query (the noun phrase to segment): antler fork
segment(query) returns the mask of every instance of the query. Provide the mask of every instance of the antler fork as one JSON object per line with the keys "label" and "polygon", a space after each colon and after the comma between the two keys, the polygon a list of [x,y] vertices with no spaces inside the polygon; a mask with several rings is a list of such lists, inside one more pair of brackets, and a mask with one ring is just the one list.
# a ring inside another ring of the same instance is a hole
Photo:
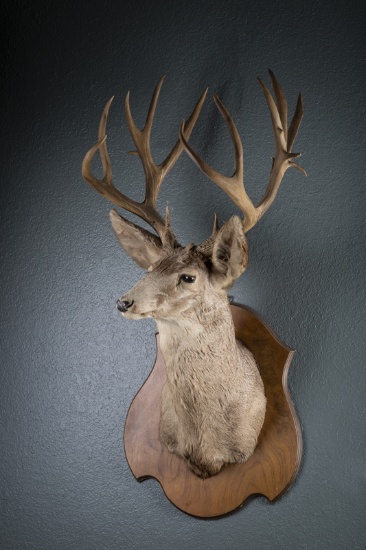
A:
{"label": "antler fork", "polygon": [[194,150],[188,142],[188,135],[184,121],[181,126],[179,136],[188,154],[201,170],[228,195],[244,214],[243,226],[244,232],[249,231],[269,208],[272,204],[275,198],[284,174],[289,167],[295,167],[306,175],[305,170],[291,160],[298,157],[301,153],[292,153],[291,150],[303,116],[302,95],[299,95],[294,115],[289,128],[287,126],[287,102],[283,91],[277,79],[271,70],[269,71],[275,96],[274,100],[266,85],[258,78],[266,99],[270,112],[275,140],[276,151],[268,184],[264,194],[258,206],[256,208],[245,191],[244,182],[243,148],[238,131],[229,113],[218,97],[214,95],[214,100],[229,129],[234,146],[234,173],[232,177],[225,176],[208,165]]}

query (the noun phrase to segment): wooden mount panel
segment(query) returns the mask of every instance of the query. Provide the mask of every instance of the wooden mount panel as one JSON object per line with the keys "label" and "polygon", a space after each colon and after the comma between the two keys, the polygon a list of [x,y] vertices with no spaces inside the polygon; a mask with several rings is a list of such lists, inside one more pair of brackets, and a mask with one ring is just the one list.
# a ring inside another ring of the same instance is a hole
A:
{"label": "wooden mount panel", "polygon": [[203,481],[190,471],[182,459],[169,452],[159,439],[160,404],[162,388],[166,378],[164,361],[158,345],[156,363],[149,377],[132,402],[126,420],[124,438],[125,452],[128,463],[137,480],[142,481],[147,478],[155,478],[161,485],[167,498],[176,506],[183,511],[194,516],[209,518],[226,514],[242,506],[247,498],[256,494],[264,495],[272,502],[285,491],[296,477],[300,465],[302,450],[302,437],[299,422],[287,388],[287,377],[289,367],[294,351],[282,343],[256,314],[243,306],[233,305],[231,307],[237,337],[251,350],[257,362],[264,383],[267,400],[267,407],[265,421],[254,454],[245,464],[227,464],[219,474]]}

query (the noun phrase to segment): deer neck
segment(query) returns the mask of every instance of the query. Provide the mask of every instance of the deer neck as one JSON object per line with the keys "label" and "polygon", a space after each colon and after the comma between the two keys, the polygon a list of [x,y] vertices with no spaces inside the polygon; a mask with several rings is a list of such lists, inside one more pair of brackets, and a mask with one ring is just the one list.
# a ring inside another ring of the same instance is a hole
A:
{"label": "deer neck", "polygon": [[162,320],[156,320],[159,333],[159,343],[167,368],[174,368],[183,360],[187,363],[187,355],[192,356],[192,363],[208,363],[219,362],[230,354],[232,358],[237,352],[237,347],[233,322],[226,294],[215,299],[213,304],[208,305],[204,302],[200,305],[186,311],[177,318]]}

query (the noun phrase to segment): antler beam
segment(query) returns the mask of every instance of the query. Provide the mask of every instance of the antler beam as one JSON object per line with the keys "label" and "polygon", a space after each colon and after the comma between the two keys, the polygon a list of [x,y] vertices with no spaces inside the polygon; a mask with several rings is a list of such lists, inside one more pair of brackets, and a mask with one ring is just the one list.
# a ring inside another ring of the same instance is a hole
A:
{"label": "antler beam", "polygon": [[[125,110],[127,123],[137,151],[131,153],[139,156],[145,173],[146,183],[146,190],[144,202],[139,203],[129,198],[118,190],[113,184],[111,164],[106,141],[106,127],[109,110],[113,97],[109,100],[104,109],[100,121],[98,133],[98,141],[85,155],[82,165],[82,174],[85,180],[99,193],[112,203],[136,215],[148,223],[157,233],[162,241],[167,239],[167,233],[171,242],[176,240],[169,223],[169,215],[165,221],[156,209],[158,194],[163,180],[176,162],[185,147],[179,139],[164,161],[158,165],[153,162],[150,146],[150,138],[152,125],[160,91],[164,81],[164,76],[159,81],[154,91],[144,127],[141,131],[136,127],[131,114],[128,91],[125,102]],[[186,136],[189,137],[198,118],[207,93],[207,88],[195,106],[186,124]],[[91,163],[97,151],[99,152],[103,169],[103,176],[100,180],[91,173]]]}
{"label": "antler beam", "polygon": [[240,137],[236,127],[229,113],[218,97],[214,95],[214,100],[229,129],[234,147],[234,173],[231,177],[223,175],[208,165],[195,151],[188,142],[188,136],[184,122],[181,126],[179,136],[188,154],[201,170],[229,196],[244,214],[243,227],[245,232],[250,230],[259,220],[272,204],[275,198],[284,174],[288,168],[294,166],[306,175],[303,168],[294,163],[292,159],[298,157],[301,153],[292,153],[291,151],[303,114],[302,99],[300,93],[294,114],[289,129],[287,125],[287,102],[283,91],[273,72],[269,71],[273,87],[275,100],[272,96],[265,84],[259,79],[270,112],[275,140],[276,151],[268,184],[264,194],[258,206],[256,208],[245,191],[244,180],[243,148]]}

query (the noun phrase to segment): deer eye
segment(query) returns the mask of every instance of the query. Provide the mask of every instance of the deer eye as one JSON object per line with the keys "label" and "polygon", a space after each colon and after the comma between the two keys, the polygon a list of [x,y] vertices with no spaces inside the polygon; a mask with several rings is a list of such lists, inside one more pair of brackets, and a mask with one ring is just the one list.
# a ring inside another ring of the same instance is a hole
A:
{"label": "deer eye", "polygon": [[182,274],[180,277],[180,281],[181,281],[185,283],[194,283],[196,279],[196,278],[197,277],[185,274]]}

